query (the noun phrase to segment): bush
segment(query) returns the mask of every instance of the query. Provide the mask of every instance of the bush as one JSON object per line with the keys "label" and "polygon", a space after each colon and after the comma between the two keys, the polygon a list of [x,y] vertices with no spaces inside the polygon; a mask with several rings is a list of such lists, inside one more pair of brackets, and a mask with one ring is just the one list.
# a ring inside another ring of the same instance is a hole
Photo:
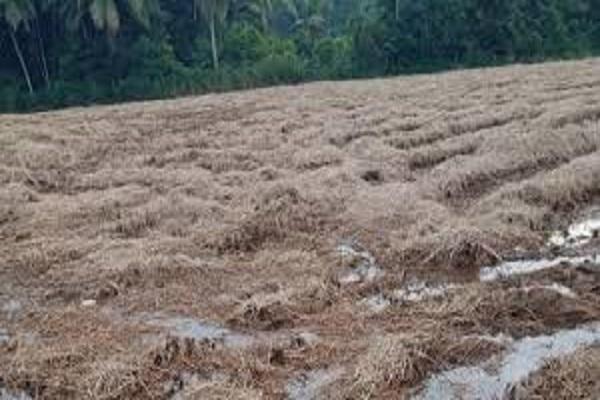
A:
{"label": "bush", "polygon": [[350,38],[346,37],[341,37],[337,38],[325,38],[316,42],[313,52],[313,63],[316,77],[322,77],[330,79],[335,78],[349,78],[352,74],[352,43]]}
{"label": "bush", "polygon": [[244,65],[255,62],[267,56],[270,50],[268,40],[264,37],[262,33],[252,26],[238,24],[228,31],[225,36],[222,55],[222,61],[229,64]]}
{"label": "bush", "polygon": [[384,26],[377,21],[371,22],[360,22],[356,23],[353,29],[352,46],[352,64],[357,74],[364,75],[374,75],[388,72],[388,58],[389,50],[387,50],[385,44],[388,40],[387,33]]}
{"label": "bush", "polygon": [[287,52],[282,54],[272,54],[257,62],[253,69],[255,74],[256,81],[264,84],[298,83],[304,80],[306,76],[306,65],[304,61],[294,53]]}

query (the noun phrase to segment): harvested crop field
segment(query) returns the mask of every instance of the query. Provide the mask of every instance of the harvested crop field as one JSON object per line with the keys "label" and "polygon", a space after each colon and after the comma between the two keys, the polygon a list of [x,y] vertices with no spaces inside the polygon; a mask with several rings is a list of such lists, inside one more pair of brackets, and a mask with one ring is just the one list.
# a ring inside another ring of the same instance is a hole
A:
{"label": "harvested crop field", "polygon": [[0,115],[0,399],[437,399],[548,398],[548,392],[567,398],[591,398],[598,393],[600,321],[600,59],[466,71],[423,76],[309,85],[27,115]]}

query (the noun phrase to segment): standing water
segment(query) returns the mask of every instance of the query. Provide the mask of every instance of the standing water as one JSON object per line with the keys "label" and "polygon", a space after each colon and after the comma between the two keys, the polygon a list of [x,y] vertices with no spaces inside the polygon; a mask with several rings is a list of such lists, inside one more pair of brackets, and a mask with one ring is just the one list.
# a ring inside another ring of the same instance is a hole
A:
{"label": "standing water", "polygon": [[496,266],[482,268],[480,272],[480,281],[487,282],[509,277],[515,275],[529,274],[535,272],[558,267],[562,265],[570,265],[576,267],[588,264],[600,264],[600,255],[596,255],[572,257],[560,257],[552,259],[526,260],[522,260],[506,262]]}
{"label": "standing water", "polygon": [[213,340],[223,342],[224,345],[230,347],[246,347],[252,344],[253,338],[243,334],[230,331],[230,330],[208,322],[184,317],[168,317],[157,315],[153,315],[145,321],[149,324],[167,329],[170,334],[177,337],[185,338],[189,338],[197,340]]}
{"label": "standing water", "polygon": [[8,390],[0,388],[0,400],[33,400],[30,396],[23,392],[9,392]]}
{"label": "standing water", "polygon": [[343,371],[339,369],[322,369],[306,372],[290,381],[286,386],[287,398],[290,400],[314,400],[322,398],[323,390],[337,380],[341,376]]}
{"label": "standing water", "polygon": [[541,369],[547,361],[572,354],[580,348],[600,343],[600,322],[577,329],[560,331],[549,336],[528,337],[514,342],[503,356],[491,360],[478,366],[461,367],[435,375],[425,382],[423,390],[415,398],[421,400],[447,399],[466,400],[493,400],[502,398],[511,388],[527,379],[531,374]]}
{"label": "standing water", "polygon": [[355,261],[356,263],[352,269],[339,278],[339,282],[344,285],[366,282],[371,282],[379,278],[384,275],[384,272],[378,267],[374,256],[367,251],[358,250],[350,245],[343,244],[337,247],[337,251],[342,257]]}
{"label": "standing water", "polygon": [[600,212],[596,211],[591,218],[571,225],[566,232],[561,232],[563,231],[556,232],[550,237],[549,244],[553,246],[564,247],[576,247],[581,246],[589,242],[594,238],[598,237],[600,230]]}

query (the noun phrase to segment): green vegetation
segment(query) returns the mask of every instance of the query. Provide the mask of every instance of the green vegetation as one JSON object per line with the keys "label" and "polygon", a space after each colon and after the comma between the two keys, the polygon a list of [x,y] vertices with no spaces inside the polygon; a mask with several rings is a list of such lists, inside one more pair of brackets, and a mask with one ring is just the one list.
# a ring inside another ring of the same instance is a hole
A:
{"label": "green vegetation", "polygon": [[600,7],[596,0],[254,0],[0,0],[0,111],[30,111],[73,105],[160,97],[324,79],[336,79],[431,71],[454,68],[583,56],[597,54],[600,49]]}

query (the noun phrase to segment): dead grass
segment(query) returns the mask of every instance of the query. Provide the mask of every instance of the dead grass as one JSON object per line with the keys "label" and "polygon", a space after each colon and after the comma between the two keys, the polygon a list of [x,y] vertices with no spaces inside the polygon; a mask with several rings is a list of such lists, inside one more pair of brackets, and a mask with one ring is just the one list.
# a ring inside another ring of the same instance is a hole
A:
{"label": "dead grass", "polygon": [[[449,227],[430,239],[421,245],[423,248],[423,253],[427,249],[431,249],[430,253],[422,260],[422,264],[429,265],[433,264],[436,265],[444,264],[456,268],[470,268],[474,266],[487,265],[491,265],[501,260],[501,256],[494,248],[499,247],[491,243],[494,241],[498,242],[499,232],[485,232],[476,228],[472,228],[467,226],[461,226],[458,221],[456,226]],[[413,248],[418,248],[413,243]]]}
{"label": "dead grass", "polygon": [[453,141],[446,141],[422,147],[410,153],[409,160],[409,166],[414,169],[431,168],[447,160],[457,156],[466,156],[474,153],[478,150],[479,142],[479,133],[472,141],[466,140],[463,138]]}
{"label": "dead grass", "polygon": [[187,400],[197,399],[218,400],[256,400],[264,398],[257,390],[250,388],[239,387],[236,383],[228,382],[221,380],[212,380],[207,382],[199,382],[193,383],[191,387],[185,389],[183,393],[177,395],[176,399]]}
{"label": "dead grass", "polygon": [[591,347],[580,350],[573,355],[559,360],[553,360],[547,363],[540,372],[529,378],[522,392],[526,398],[534,400],[550,398],[560,400],[588,399],[589,400],[596,399],[600,390],[600,347]]}
{"label": "dead grass", "polygon": [[600,309],[596,303],[598,297],[582,298],[567,298],[553,291],[541,289],[533,290],[525,290],[521,287],[510,287],[506,284],[494,288],[476,285],[466,287],[460,295],[455,295],[440,304],[427,305],[417,308],[414,312],[435,319],[445,318],[453,325],[468,329],[480,330],[483,326],[488,334],[508,334],[513,337],[534,336],[547,333],[558,328],[573,328],[580,324],[597,320],[600,315]]}
{"label": "dead grass", "polygon": [[335,204],[328,204],[325,199],[311,199],[304,197],[294,186],[276,185],[268,190],[251,203],[251,207],[248,212],[244,213],[236,227],[224,234],[217,246],[221,252],[250,251],[258,249],[267,242],[282,241],[293,234],[307,234],[320,231],[331,216],[335,208]]}
{"label": "dead grass", "polygon": [[499,343],[481,337],[452,338],[452,332],[444,332],[441,325],[435,326],[420,326],[427,330],[432,327],[436,334],[387,334],[372,338],[366,352],[359,356],[354,369],[353,384],[347,391],[347,398],[360,399],[378,398],[385,394],[398,398],[405,398],[411,389],[421,382],[424,378],[437,371],[455,366],[474,363],[502,350],[503,346]]}
{"label": "dead grass", "polygon": [[[322,83],[162,101],[75,109],[40,114],[0,116],[0,325],[11,339],[0,347],[0,383],[46,399],[170,398],[284,398],[287,380],[301,372],[340,366],[346,372],[336,396],[384,398],[400,397],[432,372],[451,365],[467,364],[499,350],[479,337],[488,334],[534,335],[599,319],[596,275],[533,277],[565,283],[581,296],[570,300],[546,291],[523,291],[519,279],[484,285],[477,280],[477,269],[519,253],[538,252],[549,232],[600,199],[600,142],[597,86],[600,60],[498,68],[355,82]],[[233,331],[260,339],[256,348],[230,349],[214,343],[156,342],[159,330],[139,321],[144,312],[207,320]],[[359,312],[364,297],[391,292],[414,279],[466,284],[447,297],[414,304],[393,302],[382,314]],[[335,248],[342,243],[354,243],[372,255],[381,273],[372,281],[341,285],[339,277],[360,266],[361,260],[344,259]],[[319,345],[293,347],[289,339],[303,330],[316,334]],[[9,310],[12,299],[22,301],[22,310]],[[584,394],[586,385],[574,374],[576,384]],[[84,307],[81,301],[94,299],[97,305]],[[282,339],[275,344],[266,339],[270,334]]]}

